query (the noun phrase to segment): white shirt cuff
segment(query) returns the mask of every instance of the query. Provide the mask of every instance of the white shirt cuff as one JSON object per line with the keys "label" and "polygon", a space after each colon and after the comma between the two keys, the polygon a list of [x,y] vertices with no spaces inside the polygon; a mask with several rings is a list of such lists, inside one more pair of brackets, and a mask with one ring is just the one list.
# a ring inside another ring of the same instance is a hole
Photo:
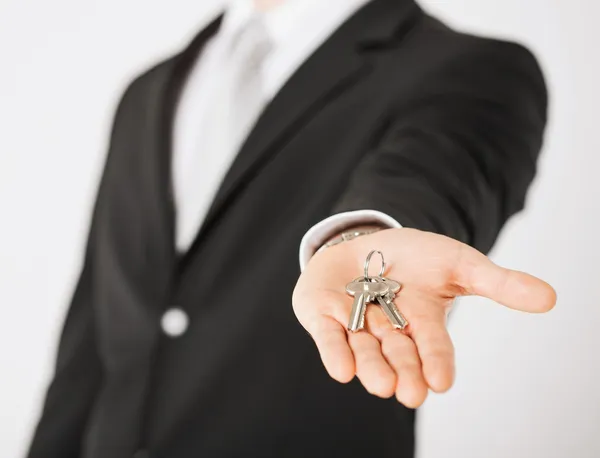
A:
{"label": "white shirt cuff", "polygon": [[333,215],[321,221],[308,230],[301,241],[299,254],[301,271],[303,270],[310,259],[314,254],[325,242],[336,234],[348,228],[364,224],[375,223],[383,225],[392,228],[402,228],[401,224],[390,216],[382,212],[374,210],[360,210],[341,213]]}

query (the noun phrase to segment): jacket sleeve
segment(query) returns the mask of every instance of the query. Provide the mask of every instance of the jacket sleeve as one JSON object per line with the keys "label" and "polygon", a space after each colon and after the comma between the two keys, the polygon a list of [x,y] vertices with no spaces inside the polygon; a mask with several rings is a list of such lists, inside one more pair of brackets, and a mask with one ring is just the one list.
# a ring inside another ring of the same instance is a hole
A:
{"label": "jacket sleeve", "polygon": [[[94,313],[94,290],[95,236],[99,209],[103,204],[107,179],[113,165],[112,154],[109,149],[94,208],[87,244],[83,266],[63,327],[58,348],[54,375],[47,391],[42,413],[33,436],[29,451],[28,458],[79,458],[89,417],[102,385],[103,371],[97,343]],[[119,118],[130,90],[127,90],[121,101],[115,119]]]}
{"label": "jacket sleeve", "polygon": [[523,208],[527,190],[534,176],[546,121],[547,99],[546,88],[540,68],[532,54],[520,45],[499,41],[475,39],[467,46],[462,48],[419,83],[409,102],[397,107],[371,150],[364,157],[335,208],[335,213],[369,208],[388,214],[405,226],[444,234],[469,244],[484,252],[491,248],[502,226],[510,216]]}

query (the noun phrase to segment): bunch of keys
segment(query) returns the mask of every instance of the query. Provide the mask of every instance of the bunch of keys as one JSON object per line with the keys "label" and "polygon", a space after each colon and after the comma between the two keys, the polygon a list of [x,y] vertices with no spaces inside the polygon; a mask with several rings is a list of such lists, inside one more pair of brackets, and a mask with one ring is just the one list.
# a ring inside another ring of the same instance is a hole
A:
{"label": "bunch of keys", "polygon": [[[348,330],[352,332],[356,332],[364,328],[364,324],[367,305],[370,303],[378,303],[395,329],[403,329],[408,325],[407,321],[397,308],[393,301],[396,295],[401,290],[401,284],[383,276],[385,272],[385,261],[383,255],[380,251],[374,250],[368,254],[365,262],[364,271],[364,276],[356,278],[345,287],[348,294],[354,297],[354,301],[351,312],[348,326]],[[371,258],[374,253],[378,253],[381,257],[382,263],[381,269],[378,275],[374,277],[369,276],[369,266]]]}

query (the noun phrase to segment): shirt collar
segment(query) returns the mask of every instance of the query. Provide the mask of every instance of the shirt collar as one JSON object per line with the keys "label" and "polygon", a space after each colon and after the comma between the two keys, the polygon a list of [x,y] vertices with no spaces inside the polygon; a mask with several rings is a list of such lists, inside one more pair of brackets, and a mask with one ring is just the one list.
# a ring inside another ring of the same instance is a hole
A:
{"label": "shirt collar", "polygon": [[261,11],[256,8],[253,0],[228,0],[226,7],[224,19],[221,28],[221,32],[228,35],[233,35],[242,27],[255,16],[260,16],[264,23],[271,38],[275,44],[284,43],[292,39],[297,39],[296,34],[312,34],[317,33],[321,30],[330,30],[332,25],[337,26],[364,5],[370,2],[370,0],[286,0],[266,11]]}

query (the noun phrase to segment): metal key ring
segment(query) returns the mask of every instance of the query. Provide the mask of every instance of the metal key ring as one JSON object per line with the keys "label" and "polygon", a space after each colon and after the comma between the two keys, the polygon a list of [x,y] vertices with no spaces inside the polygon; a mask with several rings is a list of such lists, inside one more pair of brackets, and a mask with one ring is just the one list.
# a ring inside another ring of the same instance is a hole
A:
{"label": "metal key ring", "polygon": [[386,265],[382,252],[378,250],[372,250],[368,255],[365,261],[364,268],[364,278],[370,278],[368,273],[369,269],[370,263],[371,258],[374,253],[378,253],[380,255],[382,264],[380,272],[377,276],[382,277],[385,271]]}

